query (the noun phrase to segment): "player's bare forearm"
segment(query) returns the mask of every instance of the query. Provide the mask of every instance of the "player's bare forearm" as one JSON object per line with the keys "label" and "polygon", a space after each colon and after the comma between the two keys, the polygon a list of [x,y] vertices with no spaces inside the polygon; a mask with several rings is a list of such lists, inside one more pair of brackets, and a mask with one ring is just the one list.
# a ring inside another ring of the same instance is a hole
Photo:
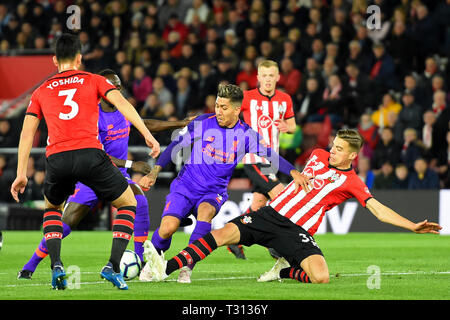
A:
{"label": "player's bare forearm", "polygon": [[153,119],[143,119],[145,125],[150,132],[153,133],[167,130],[171,130],[185,127],[188,123],[189,124],[190,120],[169,121],[165,121]]}
{"label": "player's bare forearm", "polygon": [[[109,155],[109,156],[114,164],[118,167],[123,168],[131,168],[133,171],[142,173],[143,175],[148,174],[151,170],[151,166],[147,163],[143,161],[135,161],[119,159]],[[128,167],[127,165],[128,162]]]}
{"label": "player's bare forearm", "polygon": [[286,122],[288,129],[288,133],[295,133],[297,126],[295,121],[295,117],[293,117],[288,119],[287,118]]}
{"label": "player's bare forearm", "polygon": [[398,214],[393,210],[386,206],[382,204],[374,198],[370,198],[367,202],[366,206],[369,210],[373,214],[382,222],[387,223],[418,233],[438,233],[441,228],[438,224],[430,222],[426,220],[422,222],[418,223],[414,223]]}
{"label": "player's bare forearm", "polygon": [[24,121],[20,137],[18,149],[17,176],[25,176],[27,168],[28,162],[29,157],[34,139],[34,137],[40,121],[36,116],[25,115]]}

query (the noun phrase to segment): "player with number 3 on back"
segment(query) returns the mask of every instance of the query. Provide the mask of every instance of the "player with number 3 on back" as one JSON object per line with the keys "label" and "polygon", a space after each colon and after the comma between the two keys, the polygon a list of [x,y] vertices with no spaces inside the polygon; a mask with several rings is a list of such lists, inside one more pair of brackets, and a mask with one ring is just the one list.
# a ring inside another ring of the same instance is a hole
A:
{"label": "player with number 3 on back", "polygon": [[102,76],[78,70],[81,64],[81,46],[78,37],[70,34],[62,34],[57,41],[53,60],[58,69],[58,73],[47,80],[33,92],[24,121],[19,144],[18,153],[17,176],[11,187],[11,193],[15,200],[19,202],[19,192],[23,193],[27,184],[26,170],[34,136],[41,119],[45,118],[48,128],[48,137],[46,151],[46,173],[44,187],[45,207],[43,221],[43,230],[51,261],[53,289],[66,289],[65,271],[60,257],[63,228],[61,219],[63,207],[66,200],[74,191],[76,182],[80,181],[92,189],[102,198],[110,201],[118,210],[113,226],[113,238],[110,258],[107,264],[100,272],[101,277],[111,282],[120,289],[129,289],[120,272],[119,262],[133,232],[136,207],[136,199],[125,178],[104,151],[99,138],[98,126],[99,112],[98,101],[103,97],[113,104],[138,130],[143,136],[147,145],[152,148],[151,157],[158,157],[160,150],[159,143],[155,140],[134,108],[122,95],[113,84]]}

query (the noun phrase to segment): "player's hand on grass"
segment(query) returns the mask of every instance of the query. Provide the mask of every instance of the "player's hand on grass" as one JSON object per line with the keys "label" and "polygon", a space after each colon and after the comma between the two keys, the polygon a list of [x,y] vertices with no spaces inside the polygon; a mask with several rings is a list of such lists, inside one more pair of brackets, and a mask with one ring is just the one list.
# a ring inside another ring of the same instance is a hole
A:
{"label": "player's hand on grass", "polygon": [[28,180],[26,176],[20,177],[19,175],[14,181],[11,187],[10,191],[12,195],[16,202],[19,202],[18,194],[19,192],[22,194],[24,193]]}
{"label": "player's hand on grass", "polygon": [[160,145],[153,136],[150,137],[145,139],[147,146],[151,148],[152,150],[153,151],[149,154],[152,158],[156,158],[160,153]]}
{"label": "player's hand on grass", "polygon": [[145,175],[151,172],[151,166],[147,163],[143,161],[133,161],[133,163],[131,167],[132,170],[136,172],[139,172]]}
{"label": "player's hand on grass", "polygon": [[307,193],[311,191],[313,187],[311,181],[314,177],[307,176],[303,174],[296,170],[292,170],[291,173],[291,177],[292,175],[295,185],[296,185],[295,192],[297,192],[300,186],[306,193]]}
{"label": "player's hand on grass", "polygon": [[439,234],[439,232],[442,228],[439,224],[431,222],[429,222],[426,220],[423,221],[418,223],[417,223],[412,231],[416,233],[421,233],[419,234],[428,233]]}

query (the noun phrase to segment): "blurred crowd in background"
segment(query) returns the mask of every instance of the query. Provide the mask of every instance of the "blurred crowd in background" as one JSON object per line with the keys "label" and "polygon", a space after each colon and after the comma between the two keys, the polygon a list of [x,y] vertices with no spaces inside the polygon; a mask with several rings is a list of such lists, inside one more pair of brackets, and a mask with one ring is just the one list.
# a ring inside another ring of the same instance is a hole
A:
{"label": "blurred crowd in background", "polygon": [[[448,87],[450,83],[450,1],[387,0],[287,0],[188,0],[144,1],[99,0],[59,1],[46,0],[22,1],[2,0],[0,4],[0,55],[17,55],[25,52],[37,54],[50,52],[55,39],[67,29],[67,6],[74,4],[81,8],[81,30],[77,30],[82,44],[83,69],[94,73],[109,68],[115,70],[122,80],[123,94],[136,108],[142,117],[166,120],[182,119],[191,115],[214,112],[217,85],[222,82],[237,84],[245,90],[257,87],[257,66],[260,61],[270,59],[278,62],[281,76],[277,87],[292,96],[298,129],[293,136],[281,136],[281,153],[298,166],[304,164],[305,141],[315,141],[309,147],[326,147],[336,130],[343,127],[357,127],[366,141],[354,168],[371,189],[429,189],[450,188],[450,115]],[[0,119],[0,147],[17,147],[23,116],[12,119]],[[29,163],[29,185],[25,197],[42,198],[41,187],[44,175],[44,158],[37,157]],[[0,188],[7,191],[15,175],[16,157],[2,154],[0,148]],[[369,5],[377,5],[381,12],[379,28],[375,29],[366,26]],[[34,147],[45,147],[46,127],[42,123]],[[142,140],[136,130],[130,132],[130,145],[143,145]],[[170,144],[170,134],[165,133],[155,135],[162,145]],[[318,143],[317,132],[327,132],[326,143]],[[8,192],[2,192],[0,201],[12,201]],[[137,159],[142,155],[129,155]]]}

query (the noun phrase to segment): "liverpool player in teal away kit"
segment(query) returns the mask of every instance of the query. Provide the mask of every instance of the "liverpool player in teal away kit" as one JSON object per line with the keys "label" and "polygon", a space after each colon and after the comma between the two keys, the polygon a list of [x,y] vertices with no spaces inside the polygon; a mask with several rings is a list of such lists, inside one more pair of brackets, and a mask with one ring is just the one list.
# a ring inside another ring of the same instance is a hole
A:
{"label": "liverpool player in teal away kit", "polygon": [[[143,178],[139,183],[146,188],[154,184],[158,173],[176,154],[182,148],[186,148],[190,155],[178,176],[172,183],[170,187],[170,193],[167,197],[161,225],[154,233],[151,241],[158,251],[164,251],[169,248],[172,235],[177,229],[183,219],[192,213],[197,217],[197,223],[189,241],[191,244],[211,231],[211,221],[228,197],[227,192],[228,183],[236,166],[247,153],[253,153],[268,159],[274,167],[286,174],[291,174],[296,182],[305,184],[307,182],[294,167],[266,145],[262,137],[245,123],[239,120],[240,109],[243,97],[242,89],[234,85],[219,85],[215,108],[215,114],[202,115],[188,125],[177,140],[173,141],[161,155],[151,173]],[[179,282],[189,283],[193,263],[188,268],[184,268],[180,273]],[[148,281],[149,270],[146,264],[140,276],[140,280]],[[146,254],[145,248],[150,241],[146,241],[144,245],[144,257]]]}
{"label": "liverpool player in teal away kit", "polygon": [[418,233],[438,233],[441,228],[438,224],[425,221],[414,223],[401,216],[372,197],[368,189],[352,168],[351,163],[356,157],[364,141],[356,130],[345,129],[338,131],[330,152],[319,149],[314,150],[304,170],[304,175],[297,172],[300,176],[312,178],[307,185],[300,188],[293,182],[289,184],[266,206],[253,213],[249,213],[232,220],[222,228],[211,232],[191,244],[167,262],[150,243],[146,242],[148,273],[148,281],[161,281],[174,271],[187,265],[202,260],[218,247],[231,244],[241,244],[248,246],[255,244],[273,248],[286,260],[286,265],[279,264],[261,277],[258,281],[271,281],[283,278],[290,278],[301,282],[324,283],[329,282],[329,271],[322,253],[313,237],[328,210],[350,198],[355,198],[381,221]]}

